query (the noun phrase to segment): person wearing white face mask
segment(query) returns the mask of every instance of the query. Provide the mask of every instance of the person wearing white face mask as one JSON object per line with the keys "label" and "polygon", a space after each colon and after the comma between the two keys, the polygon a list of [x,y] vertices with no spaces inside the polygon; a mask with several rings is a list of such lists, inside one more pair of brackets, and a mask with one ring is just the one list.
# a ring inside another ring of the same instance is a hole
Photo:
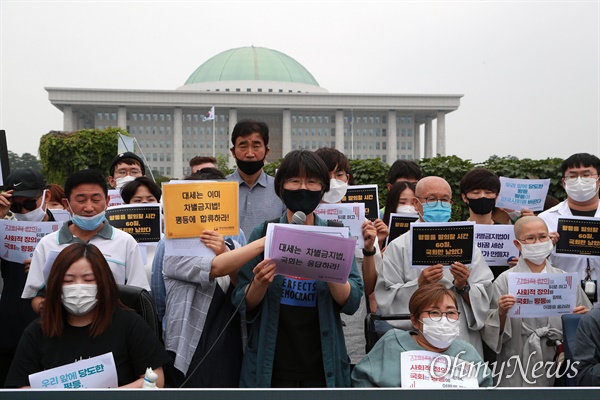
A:
{"label": "person wearing white face mask", "polygon": [[162,387],[164,383],[163,365],[169,362],[169,358],[161,343],[150,327],[136,312],[126,309],[120,301],[117,285],[104,256],[96,246],[79,242],[71,245],[62,250],[53,264],[48,279],[46,303],[40,320],[29,324],[22,337],[5,383],[6,387],[28,387],[30,374],[69,364],[76,360],[86,359],[111,352],[114,359],[119,387],[142,388],[146,368],[151,367],[158,376],[157,386]]}
{"label": "person wearing white face mask", "polygon": [[[565,273],[560,269],[553,267],[548,259],[553,247],[546,224],[540,217],[526,216],[518,220],[515,225],[515,245],[521,253],[517,266],[502,273],[493,283],[494,291],[486,323],[481,332],[483,339],[492,350],[498,354],[497,359],[498,364],[507,363],[512,356],[518,355],[522,364],[527,370],[527,380],[536,383],[529,384],[519,372],[496,377],[498,386],[554,386],[554,375],[546,373],[548,366],[553,364],[554,348],[546,345],[546,340],[562,340],[562,325],[560,316],[537,318],[507,318],[508,311],[515,303],[515,297],[508,294],[508,273]],[[572,313],[582,314],[587,312],[591,304],[582,289],[578,286],[576,306]],[[546,370],[536,374],[537,378],[533,378],[532,369],[541,360],[544,364]]]}
{"label": "person wearing white face mask", "polygon": [[32,299],[32,306],[35,312],[40,313],[43,303],[43,289],[45,285],[44,266],[46,261],[53,251],[58,251],[71,244],[77,242],[91,243],[97,246],[104,254],[118,284],[125,284],[150,289],[146,275],[138,243],[127,233],[112,227],[105,218],[105,212],[108,202],[106,178],[98,171],[92,170],[85,170],[74,173],[67,178],[64,188],[66,197],[63,201],[63,205],[72,213],[72,219],[66,223],[57,231],[49,234],[42,238],[35,249],[22,297]]}
{"label": "person wearing white face mask", "polygon": [[389,330],[375,345],[369,353],[352,371],[352,387],[402,387],[401,376],[402,367],[401,362],[401,353],[407,351],[430,351],[447,357],[454,363],[455,358],[477,365],[482,365],[478,370],[477,378],[480,387],[492,386],[491,374],[488,368],[483,366],[483,361],[475,348],[470,344],[458,338],[460,329],[458,305],[456,295],[439,282],[419,287],[410,298],[409,305],[412,326],[414,330],[409,332],[396,329]]}
{"label": "person wearing white face mask", "polygon": [[[0,297],[0,321],[3,327],[0,331],[0,383],[4,381],[15,352],[19,339],[27,325],[37,317],[31,308],[31,302],[21,298],[31,260],[25,260],[23,264],[0,259],[0,268],[3,281],[2,295]],[[38,172],[31,169],[18,169],[9,174],[5,182],[6,191],[0,194],[0,219],[8,219],[22,221],[38,222],[54,221],[53,215],[46,209],[51,196],[49,192],[45,190],[46,182],[43,176]]]}
{"label": "person wearing white face mask", "polygon": [[125,152],[117,155],[111,162],[109,169],[110,175],[108,178],[109,183],[112,188],[121,189],[126,184],[136,179],[138,177],[145,176],[145,169],[143,160],[133,152]]}
{"label": "person wearing white face mask", "polygon": [[[566,159],[561,165],[561,170],[563,177],[562,183],[567,194],[567,199],[546,211],[540,213],[539,217],[545,221],[552,236],[556,232],[559,218],[569,218],[573,216],[600,218],[600,203],[598,194],[600,186],[599,174],[600,170],[600,159],[592,154],[584,153],[577,153]],[[567,272],[575,272],[579,274],[579,279],[585,284],[586,292],[592,303],[596,303],[600,297],[600,289],[598,285],[600,278],[600,259],[582,256],[576,257],[568,257],[553,253],[550,258],[553,265]]]}

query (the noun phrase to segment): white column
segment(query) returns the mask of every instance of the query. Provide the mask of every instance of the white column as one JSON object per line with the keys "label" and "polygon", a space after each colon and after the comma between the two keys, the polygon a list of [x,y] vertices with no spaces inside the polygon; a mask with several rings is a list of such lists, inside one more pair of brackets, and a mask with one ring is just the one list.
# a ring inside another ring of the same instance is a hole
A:
{"label": "white column", "polygon": [[63,130],[69,132],[73,131],[74,130],[73,117],[73,111],[72,106],[64,106],[63,111]]}
{"label": "white column", "polygon": [[339,152],[345,153],[344,140],[344,111],[340,109],[335,111],[335,147]]}
{"label": "white column", "polygon": [[390,110],[387,117],[387,164],[391,165],[398,159],[397,142],[397,138],[396,133],[397,129],[396,118],[396,111]]}
{"label": "white column", "polygon": [[436,153],[441,156],[445,156],[446,154],[445,144],[446,140],[445,129],[445,113],[442,111],[438,111],[437,116],[437,136]]}
{"label": "white column", "polygon": [[421,145],[420,130],[420,125],[422,125],[415,120],[413,129],[414,133],[413,156],[414,159],[419,160],[421,157],[421,153],[420,149]]}
{"label": "white column", "polygon": [[[236,124],[237,124],[238,120],[237,113],[237,109],[233,108],[232,108],[230,109],[229,110],[229,116],[228,127],[229,131],[228,134],[229,142],[228,147],[232,147],[231,140],[231,135]],[[228,160],[228,164],[229,168],[234,168],[235,166],[235,161],[232,156],[230,152],[228,150],[227,154]]]}
{"label": "white column", "polygon": [[127,128],[126,111],[126,107],[122,106],[119,106],[117,112],[117,126],[125,131]]}
{"label": "white column", "polygon": [[292,148],[291,143],[291,111],[288,109],[284,109],[282,117],[282,152],[280,156],[285,157],[286,154],[290,152]]}
{"label": "white column", "polygon": [[182,131],[182,127],[183,123],[182,116],[182,110],[179,106],[174,108],[173,125],[173,177],[176,179],[182,178],[184,173],[183,170],[183,154]]}
{"label": "white column", "polygon": [[424,158],[429,158],[433,157],[432,142],[432,121],[431,117],[426,117],[425,124],[424,150]]}

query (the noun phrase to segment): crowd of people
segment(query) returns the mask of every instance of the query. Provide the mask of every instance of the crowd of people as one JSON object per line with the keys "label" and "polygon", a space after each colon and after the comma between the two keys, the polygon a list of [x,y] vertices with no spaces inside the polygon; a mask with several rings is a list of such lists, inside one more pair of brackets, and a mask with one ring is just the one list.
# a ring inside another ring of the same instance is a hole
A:
{"label": "crowd of people", "polygon": [[[558,240],[558,218],[600,216],[600,159],[588,153],[572,154],[561,166],[566,199],[540,213],[499,209],[496,205],[500,191],[500,177],[484,168],[474,168],[458,182],[448,182],[439,176],[422,176],[417,162],[398,160],[389,168],[387,201],[376,219],[362,221],[361,246],[351,254],[352,264],[346,282],[336,283],[276,273],[277,261],[264,257],[268,223],[338,226],[314,213],[320,204],[339,204],[354,181],[347,156],[335,149],[295,150],[286,155],[273,178],[263,170],[269,151],[269,127],[263,122],[246,120],[236,123],[231,138],[236,170],[228,177],[216,168],[216,158],[200,156],[191,159],[189,181],[238,182],[239,234],[227,237],[209,229],[197,233],[197,241],[215,254],[211,256],[174,255],[165,251],[168,239],[163,239],[144,258],[134,237],[112,226],[105,215],[109,200],[109,187],[119,190],[125,204],[159,203],[168,201],[154,181],[145,176],[145,163],[135,153],[121,153],[111,163],[108,177],[95,170],[81,170],[69,176],[62,186],[47,183],[40,173],[27,168],[10,172],[0,196],[0,219],[34,222],[55,222],[52,209],[68,210],[70,219],[38,242],[31,258],[21,263],[0,259],[3,283],[0,299],[0,387],[30,387],[29,375],[112,351],[120,387],[142,387],[147,367],[154,369],[157,387],[226,388],[403,387],[402,352],[427,351],[479,366],[473,378],[476,386],[556,386],[559,375],[550,373],[536,374],[538,363],[556,371],[558,344],[563,338],[560,316],[528,318],[508,316],[516,301],[508,286],[511,273],[546,274],[576,273],[577,300],[571,312],[582,315],[573,352],[576,383],[587,386],[600,386],[600,311],[597,306],[600,257],[569,257],[552,252]],[[388,242],[390,213],[414,214],[422,224],[441,224],[451,221],[453,185],[460,189],[461,198],[469,210],[468,221],[482,225],[514,224],[514,244],[520,253],[501,270],[490,268],[478,246],[469,264],[458,262],[413,268],[411,254],[416,238],[406,233]],[[144,320],[119,301],[118,285],[134,286],[151,291],[163,336],[156,335]],[[379,325],[381,337],[367,354],[364,321],[367,314],[406,316]],[[517,356],[523,373],[495,373]]]}

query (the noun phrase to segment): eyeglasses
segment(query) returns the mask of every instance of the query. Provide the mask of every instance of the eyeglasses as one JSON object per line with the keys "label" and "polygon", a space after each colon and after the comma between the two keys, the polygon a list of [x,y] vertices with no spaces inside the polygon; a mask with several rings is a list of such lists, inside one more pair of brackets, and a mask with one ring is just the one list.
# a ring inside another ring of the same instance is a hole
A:
{"label": "eyeglasses", "polygon": [[11,203],[10,210],[13,212],[17,213],[21,213],[23,209],[30,211],[37,209],[37,200],[42,196],[40,195],[33,199],[25,200],[19,203],[14,202],[14,199]]}
{"label": "eyeglasses", "polygon": [[344,171],[337,171],[333,174],[333,178],[340,181],[347,182],[348,178],[348,174]]}
{"label": "eyeglasses", "polygon": [[115,171],[114,173],[116,177],[123,177],[128,175],[133,177],[137,177],[142,176],[142,174],[141,170],[136,168],[133,168],[128,170],[126,169],[120,169]]}
{"label": "eyeglasses", "polygon": [[575,184],[579,178],[580,179],[584,182],[589,183],[591,181],[595,181],[598,179],[598,175],[593,173],[590,171],[585,171],[580,174],[579,175],[574,173],[566,175],[565,178],[565,182],[571,184]]}
{"label": "eyeglasses", "polygon": [[301,188],[303,183],[308,190],[322,190],[322,185],[321,181],[315,178],[302,179],[298,178],[292,178],[284,181],[284,186],[291,190],[297,190]]}
{"label": "eyeglasses", "polygon": [[425,203],[420,202],[423,206],[424,207],[435,207],[439,204],[437,203],[439,202],[443,208],[451,208],[453,203],[453,200],[447,198],[443,198],[439,199],[435,197],[425,197],[427,198],[417,196],[418,199],[425,199]]}
{"label": "eyeglasses", "polygon": [[546,242],[550,239],[549,235],[545,234],[535,237],[537,236],[528,236],[522,239],[519,239],[519,243],[520,242],[524,244],[532,244],[538,242]]}
{"label": "eyeglasses", "polygon": [[430,319],[436,322],[442,321],[441,320],[443,315],[444,316],[445,315],[448,321],[453,323],[458,321],[460,314],[460,312],[456,311],[452,311],[442,312],[438,310],[425,310],[421,312],[423,313],[427,313]]}

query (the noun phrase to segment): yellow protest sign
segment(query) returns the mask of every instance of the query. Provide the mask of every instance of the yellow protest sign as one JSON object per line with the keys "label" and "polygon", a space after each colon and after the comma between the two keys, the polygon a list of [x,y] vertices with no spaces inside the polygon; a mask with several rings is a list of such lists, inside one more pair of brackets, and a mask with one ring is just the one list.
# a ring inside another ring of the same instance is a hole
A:
{"label": "yellow protest sign", "polygon": [[163,183],[163,192],[166,234],[166,238],[179,238],[200,237],[202,230],[213,230],[223,235],[237,235],[239,227],[238,210],[238,182],[212,182],[190,181],[190,183]]}

